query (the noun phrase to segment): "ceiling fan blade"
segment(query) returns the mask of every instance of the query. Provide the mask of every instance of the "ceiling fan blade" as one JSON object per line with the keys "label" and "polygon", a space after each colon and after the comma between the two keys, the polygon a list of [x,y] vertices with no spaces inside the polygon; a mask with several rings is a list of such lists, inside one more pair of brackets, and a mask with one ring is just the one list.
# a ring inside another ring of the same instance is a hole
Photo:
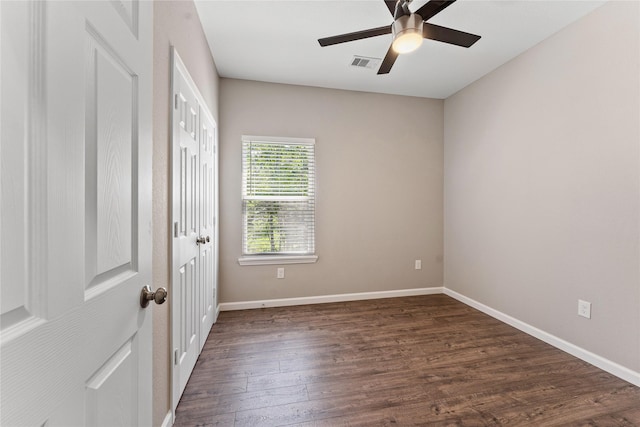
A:
{"label": "ceiling fan blade", "polygon": [[457,0],[431,0],[418,9],[415,13],[421,16],[424,21],[426,21],[440,12],[455,2]]}
{"label": "ceiling fan blade", "polygon": [[476,35],[444,27],[439,26],[425,22],[423,25],[423,36],[424,38],[438,41],[464,47],[469,47],[479,40],[481,36]]}
{"label": "ceiling fan blade", "polygon": [[324,47],[325,46],[333,45],[367,38],[388,34],[392,32],[391,26],[387,25],[389,26],[380,27],[339,35],[318,39],[319,44]]}
{"label": "ceiling fan blade", "polygon": [[392,16],[394,16],[396,4],[398,2],[395,0],[384,0],[384,1]]}
{"label": "ceiling fan blade", "polygon": [[383,74],[388,74],[393,66],[399,54],[393,50],[391,46],[390,46],[388,51],[377,73],[378,75]]}

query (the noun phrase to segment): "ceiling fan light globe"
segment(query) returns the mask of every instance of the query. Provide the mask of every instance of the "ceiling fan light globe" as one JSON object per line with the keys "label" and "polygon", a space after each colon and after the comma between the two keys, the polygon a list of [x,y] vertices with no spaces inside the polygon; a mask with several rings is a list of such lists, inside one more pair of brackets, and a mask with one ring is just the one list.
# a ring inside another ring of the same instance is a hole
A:
{"label": "ceiling fan light globe", "polygon": [[414,51],[419,48],[423,41],[423,36],[414,32],[405,32],[394,39],[392,46],[394,51],[400,54],[409,53]]}
{"label": "ceiling fan light globe", "polygon": [[408,53],[414,51],[422,44],[423,38],[423,21],[421,16],[416,14],[409,14],[411,15],[400,16],[392,25],[393,40],[392,45],[392,49],[399,54]]}

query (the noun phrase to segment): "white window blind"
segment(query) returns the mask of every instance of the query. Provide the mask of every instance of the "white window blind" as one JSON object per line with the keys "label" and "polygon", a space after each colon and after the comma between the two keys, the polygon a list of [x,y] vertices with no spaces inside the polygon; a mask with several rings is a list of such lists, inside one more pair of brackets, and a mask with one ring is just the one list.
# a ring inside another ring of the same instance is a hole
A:
{"label": "white window blind", "polygon": [[250,137],[244,136],[242,142],[243,255],[312,255],[315,251],[315,164],[313,139]]}

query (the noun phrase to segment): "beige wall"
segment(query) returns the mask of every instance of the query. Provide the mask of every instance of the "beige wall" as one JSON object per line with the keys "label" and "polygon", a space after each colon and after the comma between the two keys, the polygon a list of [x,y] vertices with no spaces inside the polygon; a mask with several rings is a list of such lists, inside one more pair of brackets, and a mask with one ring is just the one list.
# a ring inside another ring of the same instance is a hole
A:
{"label": "beige wall", "polygon": [[[218,120],[218,75],[193,2],[188,0],[154,2],[154,80],[153,137],[154,141],[153,160],[153,287],[161,286],[170,287],[169,265],[170,251],[168,238],[170,234],[170,167],[169,163],[170,147],[170,79],[171,72],[170,45],[175,46],[207,104],[215,119]],[[160,425],[170,408],[171,355],[170,344],[170,300],[162,306],[153,305],[154,336],[153,383],[153,425]]]}
{"label": "beige wall", "polygon": [[[640,15],[638,2],[615,2],[603,6],[445,101],[445,284],[448,288],[633,370],[640,371],[639,182],[640,104]],[[592,319],[588,320],[577,316],[578,298],[592,302]]]}
{"label": "beige wall", "polygon": [[[442,286],[442,235],[443,101],[437,100],[225,79],[221,79],[220,165],[220,224],[221,270],[220,303]],[[240,266],[237,261],[241,253],[241,134],[255,135],[316,138],[317,187],[316,234],[317,264],[285,265],[286,279],[276,279],[276,266]],[[414,270],[414,259],[422,259],[422,270]]]}

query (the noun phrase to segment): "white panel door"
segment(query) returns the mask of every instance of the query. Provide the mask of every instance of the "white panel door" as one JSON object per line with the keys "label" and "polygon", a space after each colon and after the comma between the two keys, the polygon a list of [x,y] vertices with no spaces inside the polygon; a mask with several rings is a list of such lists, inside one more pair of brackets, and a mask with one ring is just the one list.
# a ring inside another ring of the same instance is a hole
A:
{"label": "white panel door", "polygon": [[173,192],[172,196],[174,232],[172,248],[172,340],[174,351],[172,402],[175,410],[215,319],[217,304],[216,295],[217,273],[217,168],[216,163],[217,131],[215,123],[201,96],[178,54],[173,50],[172,86],[173,102],[172,125],[172,178]]}
{"label": "white panel door", "polygon": [[201,189],[200,218],[200,235],[205,237],[205,242],[199,245],[200,269],[201,274],[200,287],[201,298],[199,302],[200,326],[200,349],[202,349],[214,322],[217,304],[217,246],[218,238],[215,223],[217,216],[217,196],[216,140],[217,133],[215,123],[208,113],[201,105],[200,112],[200,184]]}
{"label": "white panel door", "polygon": [[0,349],[1,425],[68,426],[124,426],[151,425],[151,311],[140,308],[139,299],[142,286],[150,285],[151,235],[151,118],[152,2],[124,1],[78,2],[0,1],[0,185],[1,189],[0,252]]}
{"label": "white panel door", "polygon": [[178,400],[185,387],[200,352],[200,323],[199,307],[201,296],[200,280],[199,233],[200,197],[199,180],[200,166],[199,143],[200,136],[199,107],[196,95],[185,78],[185,73],[174,72],[172,85],[174,94],[173,105],[174,109],[172,122],[173,130],[172,160],[173,170],[173,211],[174,231],[172,253],[172,284],[171,288],[174,359],[174,367],[173,384],[174,394],[178,386]]}

